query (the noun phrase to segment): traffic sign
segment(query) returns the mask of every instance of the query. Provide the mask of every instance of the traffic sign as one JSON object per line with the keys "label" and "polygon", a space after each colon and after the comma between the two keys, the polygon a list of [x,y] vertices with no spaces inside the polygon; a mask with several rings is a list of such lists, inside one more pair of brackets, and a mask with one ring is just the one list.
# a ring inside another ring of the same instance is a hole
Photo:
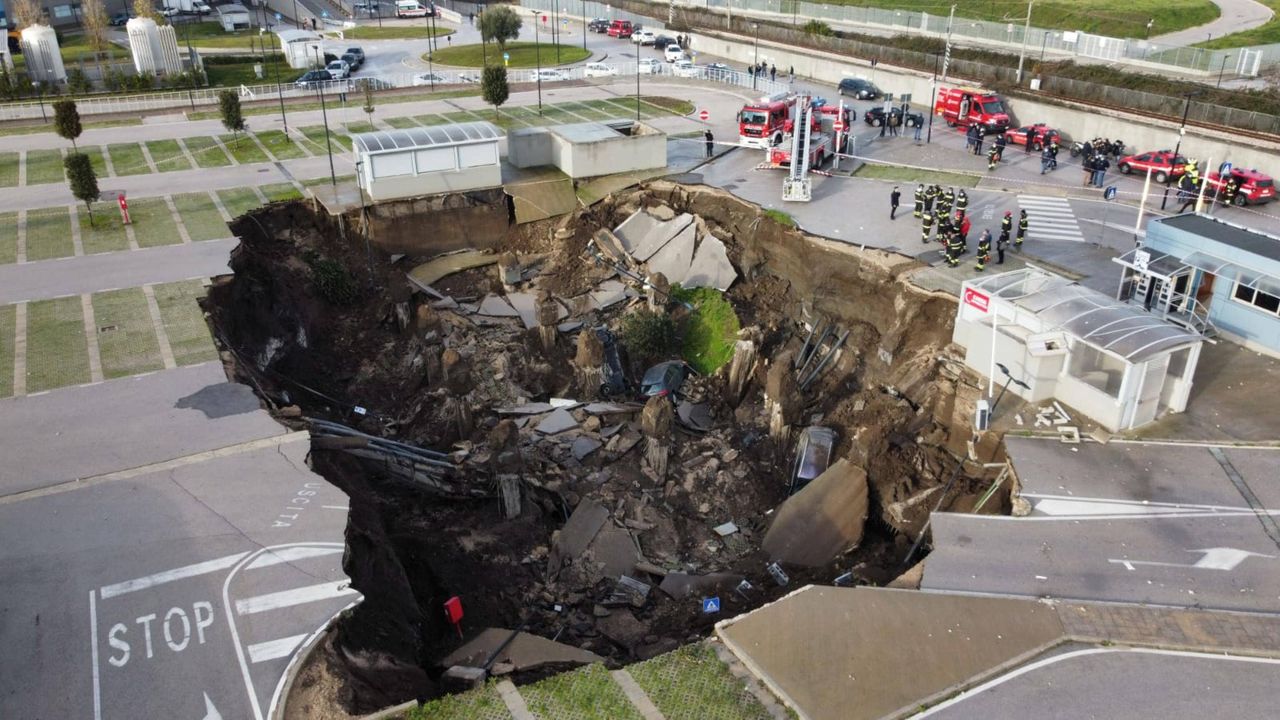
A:
{"label": "traffic sign", "polygon": [[702,610],[704,614],[712,614],[720,612],[721,605],[719,597],[712,597],[702,599]]}
{"label": "traffic sign", "polygon": [[1104,191],[1104,199],[1109,201],[1115,199],[1118,193],[1117,186],[1108,186]]}
{"label": "traffic sign", "polygon": [[545,24],[548,20],[548,16],[546,15],[542,15],[541,17],[541,21]]}
{"label": "traffic sign", "polygon": [[1225,162],[1220,165],[1219,171],[1219,175],[1225,175],[1231,172],[1233,165],[1231,162]]}
{"label": "traffic sign", "polygon": [[329,16],[327,10],[322,10],[322,18],[328,18]]}
{"label": "traffic sign", "polygon": [[509,61],[510,57],[509,53],[504,51],[503,56],[504,61]]}
{"label": "traffic sign", "polygon": [[704,109],[699,112],[699,119],[703,121],[709,120],[710,114],[708,110]]}
{"label": "traffic sign", "polygon": [[282,14],[278,12],[276,13],[275,14],[275,18],[278,22],[282,20]]}
{"label": "traffic sign", "polygon": [[837,119],[834,124],[834,130],[837,132],[842,132],[846,129],[843,120]]}

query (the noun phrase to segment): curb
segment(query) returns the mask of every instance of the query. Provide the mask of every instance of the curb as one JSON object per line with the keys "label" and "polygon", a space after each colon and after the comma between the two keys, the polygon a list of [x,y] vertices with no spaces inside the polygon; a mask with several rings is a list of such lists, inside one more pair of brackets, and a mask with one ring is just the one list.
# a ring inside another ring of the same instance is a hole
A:
{"label": "curb", "polygon": [[357,600],[340,609],[307,637],[299,650],[295,652],[277,686],[266,715],[269,720],[284,720],[288,699],[298,675],[320,643],[319,642],[332,628],[337,619],[361,601]]}

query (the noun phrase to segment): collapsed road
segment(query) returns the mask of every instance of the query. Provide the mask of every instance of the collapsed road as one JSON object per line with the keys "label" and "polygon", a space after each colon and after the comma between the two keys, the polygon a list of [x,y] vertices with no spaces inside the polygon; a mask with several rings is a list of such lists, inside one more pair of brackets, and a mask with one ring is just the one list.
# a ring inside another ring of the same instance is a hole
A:
{"label": "collapsed road", "polygon": [[[250,383],[283,422],[312,428],[311,466],[350,497],[344,568],[365,600],[341,617],[299,682],[308,702],[332,702],[355,714],[450,690],[450,665],[488,665],[523,682],[583,661],[621,664],[659,654],[707,633],[716,620],[760,606],[806,583],[884,584],[901,574],[932,510],[1008,512],[1008,487],[986,502],[1004,450],[993,441],[972,448],[971,414],[981,390],[950,344],[956,300],[906,283],[914,259],[810,237],[723,191],[658,180],[559,218],[514,226],[479,252],[401,254],[368,252],[355,232],[302,201],[271,205],[235,221],[234,275],[216,281],[205,303],[216,338],[234,358],[234,379]],[[835,446],[810,475],[792,465],[797,439],[809,425],[830,428]],[[516,629],[553,641],[525,662],[493,664],[494,650],[513,636],[486,628]],[[646,368],[671,359],[673,387],[640,388]],[[456,629],[442,609],[456,595],[466,612]],[[432,227],[430,213],[400,221]]]}

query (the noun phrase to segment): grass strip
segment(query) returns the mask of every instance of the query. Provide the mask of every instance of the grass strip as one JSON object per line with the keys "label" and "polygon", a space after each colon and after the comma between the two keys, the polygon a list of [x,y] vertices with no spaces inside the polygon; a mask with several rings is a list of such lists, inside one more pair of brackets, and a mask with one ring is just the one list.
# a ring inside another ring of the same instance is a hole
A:
{"label": "grass strip", "polygon": [[159,172],[167,172],[192,169],[191,163],[185,156],[176,140],[156,140],[145,143]]}
{"label": "grass strip", "polygon": [[129,202],[129,210],[135,237],[139,247],[152,247],[182,243],[176,222],[166,202],[158,198],[148,198]]}
{"label": "grass strip", "polygon": [[34,261],[74,256],[74,244],[72,239],[69,213],[66,207],[27,211],[26,254],[28,261]]}
{"label": "grass strip", "polygon": [[98,343],[104,379],[123,377],[164,369],[158,341],[142,287],[95,293],[92,300],[98,333]]}
{"label": "grass strip", "polygon": [[127,176],[147,174],[152,172],[143,155],[141,147],[138,143],[109,144],[108,149],[111,158],[114,171],[117,176]]}
{"label": "grass strip", "polygon": [[153,289],[168,339],[177,365],[185,366],[217,359],[217,353],[198,301],[207,293],[203,284],[200,280],[187,280],[177,282],[155,285]]}
{"label": "grass strip", "polygon": [[93,203],[93,214],[92,223],[88,212],[83,208],[76,208],[83,251],[86,255],[127,250],[129,246],[127,236],[116,203],[112,202]]}
{"label": "grass strip", "polygon": [[231,234],[212,200],[207,193],[200,192],[175,195],[173,199],[176,207],[192,241],[197,242],[230,237]]}
{"label": "grass strip", "polygon": [[184,143],[200,168],[230,167],[231,162],[227,155],[212,137],[204,136],[192,136],[184,139]]}
{"label": "grass strip", "polygon": [[54,150],[34,150],[26,152],[26,186],[65,182],[65,174],[60,151]]}
{"label": "grass strip", "polygon": [[84,332],[84,316],[80,297],[78,295],[28,303],[27,312],[27,393],[33,393],[91,381],[87,344]]}

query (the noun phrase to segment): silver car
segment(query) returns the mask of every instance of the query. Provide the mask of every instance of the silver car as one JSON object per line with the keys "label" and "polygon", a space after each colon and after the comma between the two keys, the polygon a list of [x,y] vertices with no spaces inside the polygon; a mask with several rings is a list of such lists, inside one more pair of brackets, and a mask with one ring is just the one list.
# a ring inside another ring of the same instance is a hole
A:
{"label": "silver car", "polygon": [[802,431],[798,442],[789,483],[789,495],[796,493],[827,470],[831,462],[837,439],[836,433],[832,428],[821,426],[810,426]]}

